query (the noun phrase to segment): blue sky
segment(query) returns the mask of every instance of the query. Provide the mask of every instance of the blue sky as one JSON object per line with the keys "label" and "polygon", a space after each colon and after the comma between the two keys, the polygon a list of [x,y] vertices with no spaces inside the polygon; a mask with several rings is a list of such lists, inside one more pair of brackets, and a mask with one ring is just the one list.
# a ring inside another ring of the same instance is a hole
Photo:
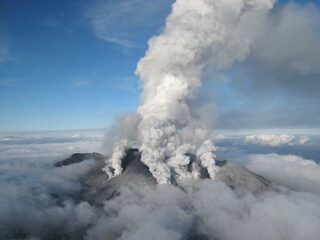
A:
{"label": "blue sky", "polygon": [[[156,24],[144,31],[141,26],[140,33],[144,35],[134,48],[129,48],[105,41],[96,35],[86,12],[95,7],[90,1],[38,1],[7,1],[2,4],[1,15],[1,32],[5,37],[4,47],[9,48],[10,56],[8,60],[0,62],[0,107],[2,113],[0,117],[0,130],[64,129],[102,127],[107,126],[115,116],[122,112],[134,110],[137,106],[139,98],[139,85],[134,73],[137,61],[145,52],[148,37],[153,34],[159,28]],[[165,14],[161,13],[158,17],[163,20]]]}
{"label": "blue sky", "polygon": [[[0,131],[39,130],[54,130],[107,127],[120,113],[135,110],[139,103],[140,88],[138,79],[134,75],[136,64],[146,51],[148,37],[160,32],[173,0],[154,1],[138,0],[136,5],[130,4],[130,0],[88,1],[81,0],[67,1],[60,0],[54,1],[32,0],[33,1],[1,0],[0,6]],[[253,99],[236,93],[233,86],[227,84],[218,86],[220,97],[216,101],[223,113],[231,109],[246,112],[246,107],[242,107],[242,103]],[[284,95],[280,94],[274,97],[280,105]],[[256,106],[251,103],[246,105],[248,109]],[[261,104],[265,103],[262,96],[258,98]],[[314,128],[319,122],[311,124]],[[309,1],[298,1],[302,4]],[[232,75],[234,70],[226,74]],[[230,101],[222,101],[227,97]]]}

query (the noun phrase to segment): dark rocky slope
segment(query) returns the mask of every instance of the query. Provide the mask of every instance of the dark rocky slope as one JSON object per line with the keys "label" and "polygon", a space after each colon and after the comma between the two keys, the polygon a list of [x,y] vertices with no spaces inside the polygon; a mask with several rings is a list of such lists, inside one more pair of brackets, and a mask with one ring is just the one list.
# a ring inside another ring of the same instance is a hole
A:
{"label": "dark rocky slope", "polygon": [[[82,190],[77,197],[79,201],[86,201],[97,206],[102,205],[104,201],[112,198],[118,194],[120,187],[132,184],[138,185],[149,184],[156,184],[155,180],[149,171],[147,166],[140,161],[141,155],[137,149],[129,149],[126,156],[123,160],[122,166],[123,168],[123,173],[119,176],[108,180],[106,174],[101,170],[105,163],[104,161],[105,157],[98,153],[87,153],[83,154],[79,153],[74,154],[69,158],[59,162],[54,166],[60,167],[85,161],[93,158],[96,162],[95,167],[90,171],[88,175],[83,178],[82,186]],[[243,166],[227,161],[217,161],[217,165],[221,168],[216,177],[216,180],[226,183],[230,188],[241,191],[245,190],[257,195],[271,189],[272,185],[270,181],[248,170]],[[201,173],[201,178],[208,178],[208,174],[204,168]],[[194,160],[194,156],[191,155],[191,160]]]}

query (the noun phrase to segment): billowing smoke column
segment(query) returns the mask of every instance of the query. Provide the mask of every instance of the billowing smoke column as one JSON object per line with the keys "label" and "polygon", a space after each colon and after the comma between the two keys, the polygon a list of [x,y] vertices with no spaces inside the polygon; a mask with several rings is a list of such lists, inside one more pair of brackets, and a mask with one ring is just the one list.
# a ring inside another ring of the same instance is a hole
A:
{"label": "billowing smoke column", "polygon": [[[162,34],[153,38],[149,42],[149,48],[144,58],[140,60],[136,72],[143,84],[142,105],[137,109],[141,119],[138,128],[138,142],[142,155],[142,160],[149,168],[153,175],[159,183],[179,182],[187,179],[198,178],[200,174],[200,166],[206,168],[211,178],[215,176],[216,169],[214,157],[214,147],[210,139],[209,132],[205,126],[201,126],[191,111],[190,101],[197,96],[202,80],[202,75],[210,66],[210,71],[228,69],[234,62],[244,60],[249,54],[251,45],[254,40],[256,31],[255,23],[268,13],[273,6],[275,0],[178,0],[173,5],[172,12],[167,19],[165,28]],[[121,160],[125,151],[130,145],[130,139],[124,140],[117,143],[113,156],[107,161],[106,172],[111,177],[121,174]],[[191,164],[187,152],[195,155],[197,160]]]}

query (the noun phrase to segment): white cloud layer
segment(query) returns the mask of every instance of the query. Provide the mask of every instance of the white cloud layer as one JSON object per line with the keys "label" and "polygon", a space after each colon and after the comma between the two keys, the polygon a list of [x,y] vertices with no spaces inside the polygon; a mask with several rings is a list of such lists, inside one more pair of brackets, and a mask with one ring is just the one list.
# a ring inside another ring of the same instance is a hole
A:
{"label": "white cloud layer", "polygon": [[197,239],[205,236],[210,239],[232,240],[237,239],[241,240],[270,239],[278,240],[283,239],[316,239],[320,231],[318,227],[320,223],[319,215],[320,197],[315,195],[291,192],[279,193],[274,192],[257,197],[250,194],[238,195],[223,183],[204,180],[192,184],[184,191],[173,186],[161,185],[153,189],[148,187],[124,188],[119,197],[105,203],[104,209],[105,215],[99,218],[96,225],[88,231],[88,239],[180,239]]}
{"label": "white cloud layer", "polygon": [[104,130],[98,130],[94,131],[74,131],[40,132],[0,133],[0,149],[1,153],[0,157],[0,161],[14,160],[19,161],[22,159],[35,161],[35,160],[49,163],[57,160],[76,152],[100,152],[104,134],[103,133]]}
{"label": "white cloud layer", "polygon": [[258,154],[256,155],[251,155],[247,157],[249,162],[247,165],[248,168],[257,173],[282,185],[284,185],[294,190],[301,191],[307,191],[316,193],[320,194],[320,166],[315,162],[311,160],[307,160],[301,157],[293,155],[264,154]]}
{"label": "white cloud layer", "polygon": [[259,144],[263,145],[274,146],[272,147],[283,145],[288,145],[292,144],[292,143],[295,138],[294,136],[290,135],[251,135],[245,137],[244,142],[247,143]]}
{"label": "white cloud layer", "polygon": [[[49,133],[27,135],[1,136],[1,150],[10,149],[3,152],[0,159],[0,239],[85,239],[89,240],[116,239],[174,239],[198,239],[205,236],[209,239],[234,240],[266,239],[280,240],[284,239],[297,240],[317,240],[320,233],[320,217],[319,166],[313,162],[296,156],[282,156],[274,154],[250,156],[246,158],[251,169],[275,182],[291,188],[293,190],[282,189],[278,192],[267,192],[257,197],[248,192],[235,192],[223,183],[210,180],[200,180],[187,183],[183,186],[184,190],[179,187],[168,185],[135,185],[129,184],[120,188],[120,194],[114,198],[105,202],[103,207],[96,207],[84,202],[75,202],[70,196],[79,192],[81,180],[94,165],[93,160],[59,168],[52,168],[54,162],[76,150],[86,151],[97,150],[102,134],[73,132],[74,133]],[[64,198],[57,198],[61,193]]]}
{"label": "white cloud layer", "polygon": [[292,135],[282,134],[278,135],[272,134],[261,134],[257,135],[251,135],[245,136],[244,141],[245,144],[255,144],[268,146],[273,147],[278,147],[284,145],[294,145],[298,144],[302,145],[306,144],[309,140],[310,139],[306,136],[301,136],[298,140],[296,136]]}

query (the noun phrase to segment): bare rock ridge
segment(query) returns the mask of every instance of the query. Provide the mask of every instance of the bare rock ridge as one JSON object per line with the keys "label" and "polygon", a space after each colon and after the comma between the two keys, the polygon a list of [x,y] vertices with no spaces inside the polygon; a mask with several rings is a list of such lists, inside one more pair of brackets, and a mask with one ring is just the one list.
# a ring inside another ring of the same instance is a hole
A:
{"label": "bare rock ridge", "polygon": [[[129,186],[132,184],[144,184],[155,185],[156,182],[149,170],[148,167],[141,162],[141,153],[136,149],[128,149],[125,157],[122,162],[123,173],[119,176],[108,180],[105,173],[101,170],[105,163],[104,164],[105,157],[98,153],[77,153],[66,159],[55,164],[56,167],[61,167],[82,162],[91,159],[95,160],[96,164],[94,168],[83,178],[82,189],[79,198],[95,205],[101,205],[106,200],[110,199],[119,194],[119,189],[123,186]],[[272,185],[270,181],[259,175],[253,173],[241,165],[226,160],[215,162],[220,169],[216,176],[216,180],[221,181],[228,185],[231,188],[237,190],[245,190],[255,194],[259,194],[271,189]],[[209,176],[206,169],[202,169],[201,174],[202,179],[208,178]],[[195,156],[190,154],[191,163],[195,160]]]}
{"label": "bare rock ridge", "polygon": [[85,180],[83,186],[82,194],[81,195],[83,200],[87,201],[92,204],[97,205],[101,205],[104,201],[112,198],[118,195],[120,188],[124,186],[135,185],[147,185],[145,184],[155,185],[156,182],[152,175],[149,171],[148,167],[140,161],[141,157],[140,152],[136,149],[129,149],[125,157],[122,162],[123,173],[118,176],[108,180],[106,173],[101,170],[105,163],[103,162],[102,166],[97,165],[97,166],[88,176]]}
{"label": "bare rock ridge", "polygon": [[86,160],[93,159],[99,161],[103,161],[105,158],[102,154],[94,152],[92,153],[77,153],[73,154],[68,158],[58,162],[55,165],[55,167],[60,167],[69,165],[77,163],[79,163]]}

